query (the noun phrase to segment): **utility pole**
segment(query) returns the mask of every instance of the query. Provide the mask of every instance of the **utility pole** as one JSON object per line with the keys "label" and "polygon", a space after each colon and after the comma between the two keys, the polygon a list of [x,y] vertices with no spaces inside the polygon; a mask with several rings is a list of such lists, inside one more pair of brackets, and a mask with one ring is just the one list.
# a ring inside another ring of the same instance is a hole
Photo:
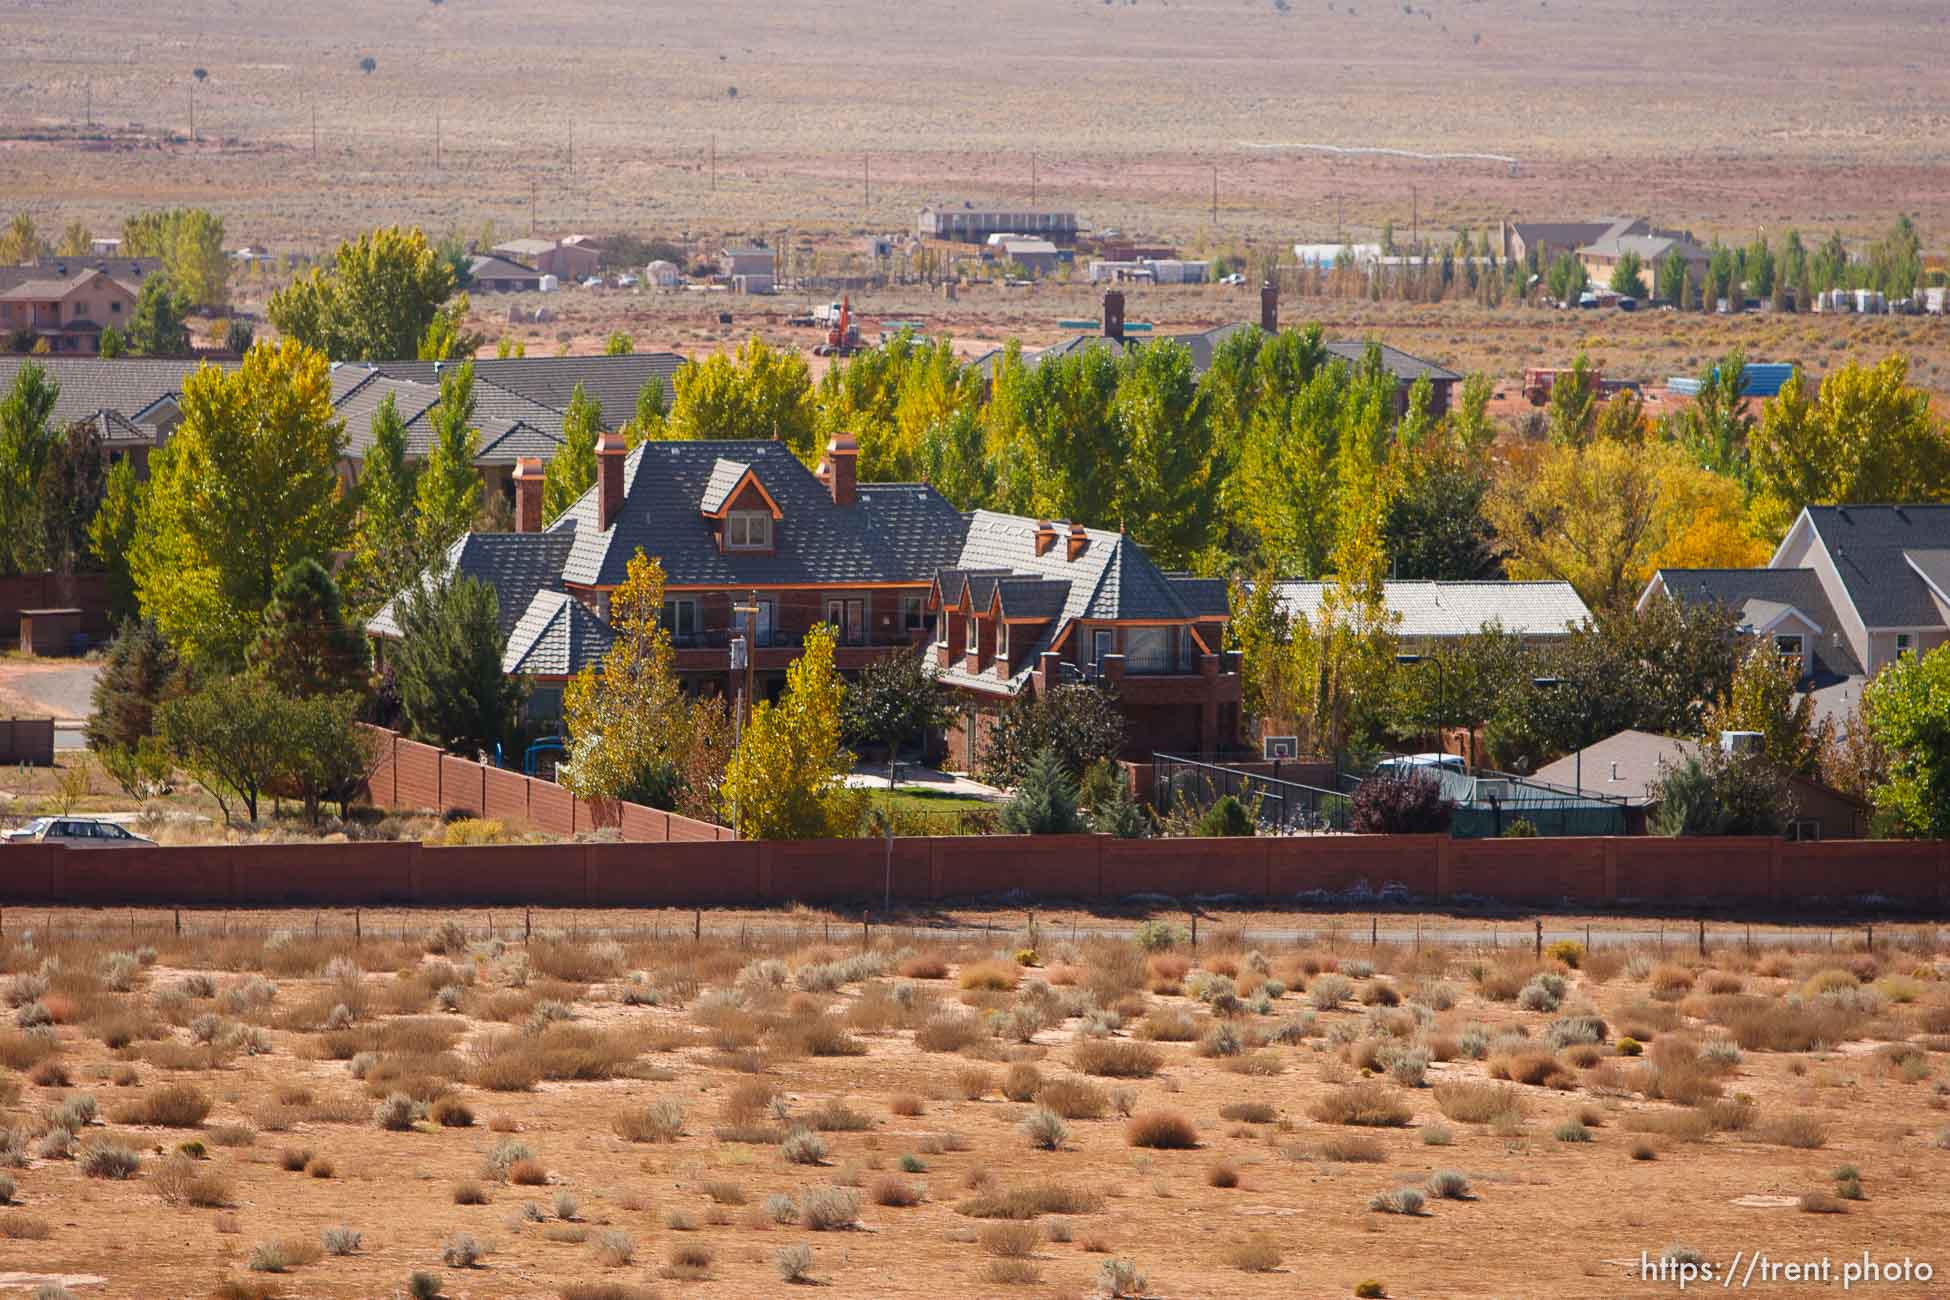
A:
{"label": "utility pole", "polygon": [[189,87],[189,106],[192,143],[196,143],[198,136],[196,124],[194,96],[195,82],[193,77]]}
{"label": "utility pole", "polygon": [[1344,193],[1339,193],[1335,196],[1337,203],[1336,244],[1345,243],[1344,228]]}
{"label": "utility pole", "polygon": [[93,123],[92,104],[92,80],[86,81],[86,100],[87,104],[86,113],[86,120],[88,128],[92,128]]}
{"label": "utility pole", "polygon": [[1412,202],[1412,245],[1419,254],[1420,249],[1419,238],[1419,188],[1412,184],[1411,188]]}
{"label": "utility pole", "polygon": [[1037,156],[1033,150],[1031,154],[1032,172],[1032,186],[1031,195],[1032,207],[1036,203],[1038,187],[1037,166]]}
{"label": "utility pole", "polygon": [[717,165],[715,142],[715,132],[710,135],[709,151],[710,163],[710,187],[712,194],[717,191]]}
{"label": "utility pole", "polygon": [[1212,164],[1212,199],[1211,216],[1212,224],[1216,227],[1218,223],[1218,165]]}
{"label": "utility pole", "polygon": [[573,184],[575,175],[574,139],[574,123],[570,122],[568,133],[568,170],[571,184]]}
{"label": "utility pole", "polygon": [[442,120],[441,116],[437,111],[436,116],[436,143],[435,166],[436,170],[440,170],[442,163]]}
{"label": "utility pole", "polygon": [[310,107],[311,125],[311,158],[316,162],[318,150],[318,136],[316,106],[314,101]]}
{"label": "utility pole", "polygon": [[535,235],[537,227],[538,197],[539,183],[537,179],[531,178],[531,236]]}
{"label": "utility pole", "polygon": [[869,210],[871,206],[870,155],[863,155],[863,206]]}

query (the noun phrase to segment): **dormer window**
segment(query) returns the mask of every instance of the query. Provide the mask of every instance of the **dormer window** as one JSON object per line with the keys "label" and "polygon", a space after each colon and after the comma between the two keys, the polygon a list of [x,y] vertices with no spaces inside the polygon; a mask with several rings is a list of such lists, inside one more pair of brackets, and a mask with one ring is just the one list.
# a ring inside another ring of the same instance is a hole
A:
{"label": "dormer window", "polygon": [[966,653],[973,655],[979,654],[980,640],[979,620],[971,615],[966,619]]}
{"label": "dormer window", "polygon": [[772,518],[767,511],[731,511],[727,518],[725,535],[727,550],[769,550],[772,546]]}

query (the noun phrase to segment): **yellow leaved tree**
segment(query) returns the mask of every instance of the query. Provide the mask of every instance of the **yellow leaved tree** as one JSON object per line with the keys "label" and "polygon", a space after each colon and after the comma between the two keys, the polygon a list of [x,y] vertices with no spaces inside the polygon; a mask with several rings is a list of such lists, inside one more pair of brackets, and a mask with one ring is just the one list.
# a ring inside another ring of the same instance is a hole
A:
{"label": "yellow leaved tree", "polygon": [[788,667],[785,694],[778,703],[759,702],[726,771],[721,797],[743,839],[793,839],[852,836],[864,815],[866,791],[847,788],[842,782],[854,758],[840,743],[844,685],[834,669],[835,629],[823,623],[807,633],[802,655]]}

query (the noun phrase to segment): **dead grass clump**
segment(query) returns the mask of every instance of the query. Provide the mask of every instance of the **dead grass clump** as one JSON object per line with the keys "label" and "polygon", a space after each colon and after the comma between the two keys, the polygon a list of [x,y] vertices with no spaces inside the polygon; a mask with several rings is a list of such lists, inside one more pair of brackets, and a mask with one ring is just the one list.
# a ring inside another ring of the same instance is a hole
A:
{"label": "dead grass clump", "polygon": [[1013,962],[988,960],[966,964],[960,968],[957,985],[964,991],[1008,992],[1016,989],[1021,977],[1021,967]]}
{"label": "dead grass clump", "polygon": [[455,1204],[465,1206],[476,1206],[489,1204],[488,1194],[478,1181],[469,1179],[456,1182],[452,1188],[452,1199]]}
{"label": "dead grass clump", "polygon": [[1491,1078],[1509,1080],[1528,1085],[1567,1089],[1575,1087],[1575,1077],[1572,1071],[1552,1055],[1542,1052],[1523,1052],[1493,1057],[1487,1065]]}
{"label": "dead grass clump", "polygon": [[1133,1031],[1136,1037],[1152,1041],[1183,1042],[1193,1041],[1199,1037],[1199,1023],[1192,1015],[1180,1008],[1159,1007],[1149,1012]]}
{"label": "dead grass clump", "polygon": [[1188,1118],[1179,1112],[1159,1109],[1138,1112],[1127,1122],[1125,1134],[1127,1144],[1135,1147],[1159,1149],[1195,1149],[1198,1144],[1197,1130]]}
{"label": "dead grass clump", "polygon": [[672,1246],[667,1255],[667,1262],[663,1272],[665,1277],[675,1280],[707,1280],[711,1275],[711,1270],[715,1261],[715,1252],[708,1246],[701,1243],[687,1242]]}
{"label": "dead grass clump", "polygon": [[643,1107],[627,1109],[619,1113],[613,1120],[613,1127],[618,1136],[632,1142],[673,1142],[681,1134],[684,1120],[682,1105],[671,1099],[664,1099]]}
{"label": "dead grass clump", "polygon": [[896,971],[902,978],[924,980],[944,980],[948,976],[949,966],[944,956],[934,951],[915,955],[902,961]]}
{"label": "dead grass clump", "polygon": [[1377,1140],[1368,1136],[1338,1135],[1323,1140],[1315,1147],[1313,1153],[1323,1160],[1339,1163],[1384,1163],[1387,1157],[1386,1148]]}
{"label": "dead grass clump", "polygon": [[984,1191],[959,1203],[956,1208],[959,1214],[971,1218],[1028,1220],[1044,1215],[1073,1215],[1093,1212],[1102,1206],[1102,1196],[1085,1189],[1052,1181],[1008,1189]]}
{"label": "dead grass clump", "polygon": [[1371,1127],[1403,1127],[1411,1121],[1412,1114],[1408,1106],[1396,1095],[1380,1085],[1369,1082],[1339,1087],[1319,1098],[1311,1108],[1311,1113],[1318,1122]]}
{"label": "dead grass clump", "polygon": [[558,1291],[558,1300],[658,1300],[657,1293],[650,1289],[620,1282],[579,1282],[565,1285]]}
{"label": "dead grass clump", "polygon": [[1009,1101],[1026,1102],[1033,1098],[1043,1083],[1041,1072],[1033,1065],[1018,1062],[1004,1072],[1000,1090]]}
{"label": "dead grass clump", "polygon": [[1437,1084],[1433,1090],[1435,1100],[1445,1117],[1458,1122],[1485,1124],[1505,1115],[1523,1116],[1525,1107],[1522,1095],[1515,1087],[1487,1083],[1458,1081]]}
{"label": "dead grass clump", "polygon": [[1713,1123],[1707,1114],[1696,1110],[1630,1112],[1623,1118],[1622,1126],[1626,1132],[1652,1135],[1683,1142],[1705,1142],[1713,1133]]}
{"label": "dead grass clump", "polygon": [[954,1052],[961,1051],[987,1038],[989,1033],[979,1017],[945,1010],[933,1016],[915,1033],[915,1044],[920,1050],[930,1052]]}
{"label": "dead grass clump", "polygon": [[1525,962],[1514,964],[1501,962],[1487,966],[1476,973],[1476,981],[1479,993],[1488,1000],[1503,1002],[1514,1001],[1525,985],[1544,968]]}
{"label": "dead grass clump", "polygon": [[892,1175],[881,1175],[869,1181],[868,1196],[873,1204],[890,1207],[907,1207],[919,1204],[924,1197],[919,1185],[904,1178]]}
{"label": "dead grass clump", "polygon": [[957,1071],[954,1080],[955,1087],[964,1100],[976,1101],[987,1095],[996,1086],[993,1071],[979,1067],[967,1067]]}
{"label": "dead grass clump", "polygon": [[52,1227],[47,1221],[19,1211],[0,1212],[0,1239],[13,1240],[44,1240],[52,1235]]}
{"label": "dead grass clump", "polygon": [[1155,1074],[1162,1063],[1162,1056],[1156,1049],[1130,1041],[1110,1039],[1088,1039],[1077,1042],[1072,1049],[1072,1061],[1076,1068],[1086,1074],[1118,1078],[1148,1078]]}
{"label": "dead grass clump", "polygon": [[1110,1102],[1108,1095],[1100,1088],[1083,1080],[1061,1079],[1045,1083],[1034,1093],[1034,1100],[1067,1120],[1092,1120],[1100,1118],[1107,1112]]}
{"label": "dead grass clump", "polygon": [[1818,1149],[1825,1145],[1827,1138],[1827,1126],[1819,1117],[1807,1114],[1793,1114],[1772,1119],[1758,1125],[1753,1132],[1756,1139],[1764,1143],[1803,1150]]}
{"label": "dead grass clump", "polygon": [[1692,990],[1695,980],[1694,973],[1684,967],[1669,963],[1663,963],[1654,968],[1648,978],[1649,989],[1654,998],[1667,1001],[1676,1001]]}
{"label": "dead grass clump", "polygon": [[916,1117],[924,1114],[926,1109],[925,1102],[917,1093],[903,1093],[892,1097],[888,1103],[890,1113],[903,1117]]}
{"label": "dead grass clump", "polygon": [[1261,1102],[1236,1102],[1222,1105],[1220,1109],[1220,1118],[1233,1122],[1255,1124],[1271,1124],[1277,1117],[1277,1109],[1270,1104]]}
{"label": "dead grass clump", "polygon": [[165,1203],[172,1205],[187,1205],[200,1208],[223,1208],[231,1203],[233,1194],[231,1181],[223,1173],[185,1154],[174,1154],[163,1159],[156,1167],[151,1176],[152,1185]]}
{"label": "dead grass clump", "polygon": [[1265,1273],[1275,1271],[1281,1262],[1282,1252],[1277,1243],[1268,1236],[1257,1235],[1228,1249],[1225,1258],[1229,1266],[1242,1271],[1254,1273]]}
{"label": "dead grass clump", "polygon": [[200,1089],[186,1083],[165,1086],[117,1109],[114,1120],[119,1124],[142,1126],[192,1128],[200,1125],[212,1108],[212,1100]]}
{"label": "dead grass clump", "polygon": [[985,1225],[978,1234],[978,1239],[984,1251],[990,1255],[1002,1258],[1025,1259],[1033,1255],[1042,1239],[1041,1228],[1032,1220],[1002,1220]]}
{"label": "dead grass clump", "polygon": [[507,1179],[511,1184],[523,1186],[543,1186],[549,1183],[549,1176],[545,1167],[536,1159],[529,1157],[516,1160],[508,1167]]}
{"label": "dead grass clump", "polygon": [[1858,1012],[1832,1002],[1794,1003],[1775,999],[1743,996],[1716,1010],[1714,1018],[1724,1025],[1739,1047],[1749,1050],[1801,1053],[1835,1045],[1856,1036],[1865,1017]]}
{"label": "dead grass clump", "polygon": [[587,984],[610,978],[620,972],[624,958],[623,950],[614,943],[583,944],[571,941],[532,940],[526,948],[530,970],[547,978],[570,983]]}
{"label": "dead grass clump", "polygon": [[58,1044],[52,1035],[9,1031],[0,1032],[0,1065],[24,1073],[57,1052]]}
{"label": "dead grass clump", "polygon": [[1206,1181],[1209,1186],[1219,1189],[1231,1189],[1239,1186],[1240,1176],[1237,1166],[1227,1160],[1220,1160],[1209,1166],[1206,1172]]}

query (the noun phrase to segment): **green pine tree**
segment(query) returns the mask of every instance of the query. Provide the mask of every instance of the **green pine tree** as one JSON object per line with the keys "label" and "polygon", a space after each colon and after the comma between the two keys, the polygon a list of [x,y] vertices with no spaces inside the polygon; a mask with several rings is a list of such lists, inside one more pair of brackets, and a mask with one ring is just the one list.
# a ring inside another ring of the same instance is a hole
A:
{"label": "green pine tree", "polygon": [[405,458],[406,436],[392,392],[384,395],[371,423],[371,441],[362,463],[358,484],[358,504],[352,559],[347,585],[354,610],[369,613],[399,590],[420,566],[415,542],[416,474]]}
{"label": "green pine tree", "polygon": [[249,665],[278,690],[289,696],[307,697],[361,690],[368,665],[364,639],[344,621],[338,585],[320,564],[308,558],[294,564],[282,575],[264,612],[262,632],[248,653]]}
{"label": "green pine tree", "polygon": [[1046,749],[1036,755],[1025,770],[1014,795],[1002,810],[1000,821],[1004,833],[1023,835],[1077,833],[1084,829],[1078,812],[1076,784],[1053,749]]}

